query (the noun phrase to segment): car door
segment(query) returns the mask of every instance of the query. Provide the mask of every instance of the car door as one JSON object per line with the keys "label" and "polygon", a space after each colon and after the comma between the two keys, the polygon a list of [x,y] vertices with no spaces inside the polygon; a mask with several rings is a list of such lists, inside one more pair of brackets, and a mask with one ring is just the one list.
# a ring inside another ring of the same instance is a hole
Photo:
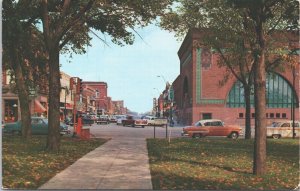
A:
{"label": "car door", "polygon": [[287,122],[284,123],[283,122],[279,129],[279,133],[281,136],[282,137],[292,137],[293,135],[293,131],[291,125],[291,123]]}
{"label": "car door", "polygon": [[226,132],[227,134],[226,130],[223,125],[222,122],[218,121],[214,121],[210,122],[210,131],[211,136],[225,136],[227,135]]}
{"label": "car door", "polygon": [[208,136],[216,136],[216,131],[215,133],[216,130],[214,126],[212,126],[212,122],[206,122],[204,123],[205,129],[209,130],[208,131]]}

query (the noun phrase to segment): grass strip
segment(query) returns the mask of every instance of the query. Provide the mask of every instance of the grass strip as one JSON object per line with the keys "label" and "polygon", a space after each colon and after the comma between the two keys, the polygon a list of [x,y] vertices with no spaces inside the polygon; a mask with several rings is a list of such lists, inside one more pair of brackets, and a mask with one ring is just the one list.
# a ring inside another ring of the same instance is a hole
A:
{"label": "grass strip", "polygon": [[66,137],[61,138],[60,152],[46,152],[45,149],[47,137],[45,136],[34,136],[29,140],[24,140],[19,136],[12,136],[7,135],[2,137],[2,161],[3,175],[2,179],[4,188],[13,189],[36,189],[60,172],[72,164],[84,155],[108,141],[104,139],[97,139],[81,140],[76,138]]}
{"label": "grass strip", "polygon": [[254,140],[246,140],[242,139],[234,140],[223,138],[210,138],[192,139],[179,138],[172,139],[170,144],[164,139],[148,139],[147,142],[153,187],[156,191],[165,189],[170,190],[178,189],[183,190],[285,190],[290,190],[296,188],[299,182],[299,140],[287,139],[271,140],[267,139],[267,173],[262,176],[256,176],[252,174],[253,148]]}

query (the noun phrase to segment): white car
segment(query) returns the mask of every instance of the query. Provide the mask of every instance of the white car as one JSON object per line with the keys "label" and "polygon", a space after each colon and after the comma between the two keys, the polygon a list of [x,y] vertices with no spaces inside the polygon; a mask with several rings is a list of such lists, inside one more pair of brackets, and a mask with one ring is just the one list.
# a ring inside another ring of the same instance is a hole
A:
{"label": "white car", "polygon": [[157,119],[157,117],[151,116],[145,116],[141,119],[146,119],[148,123],[148,125],[154,125],[155,123],[155,119]]}
{"label": "white car", "polygon": [[116,124],[118,125],[122,125],[122,120],[126,119],[126,115],[118,115],[114,116],[116,117],[116,122],[117,120]]}
{"label": "white car", "polygon": [[[280,122],[273,122],[272,126],[268,127],[267,128],[267,137],[271,137],[274,139],[284,138],[289,137],[293,137],[293,122],[291,121],[282,121]],[[299,121],[295,121],[295,136],[298,137],[299,137],[300,133],[300,123]]]}

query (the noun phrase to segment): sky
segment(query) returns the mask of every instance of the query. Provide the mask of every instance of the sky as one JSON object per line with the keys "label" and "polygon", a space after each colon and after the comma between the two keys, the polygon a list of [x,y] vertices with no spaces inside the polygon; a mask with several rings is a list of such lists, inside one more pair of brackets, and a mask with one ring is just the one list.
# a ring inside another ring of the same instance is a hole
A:
{"label": "sky", "polygon": [[152,110],[154,97],[158,98],[160,92],[164,91],[165,85],[165,80],[171,83],[176,79],[180,71],[180,62],[177,53],[182,42],[177,39],[173,33],[163,30],[156,26],[152,25],[145,28],[136,30],[142,39],[136,35],[135,41],[133,45],[126,45],[122,47],[114,44],[109,40],[109,36],[101,36],[107,40],[108,46],[94,36],[91,45],[93,46],[87,48],[87,53],[82,55],[77,55],[73,54],[71,59],[69,55],[60,55],[61,71],[62,71],[73,77],[78,77],[86,81],[100,81],[107,82],[108,86],[108,96],[115,100],[124,100],[124,106],[133,111],[141,113]]}

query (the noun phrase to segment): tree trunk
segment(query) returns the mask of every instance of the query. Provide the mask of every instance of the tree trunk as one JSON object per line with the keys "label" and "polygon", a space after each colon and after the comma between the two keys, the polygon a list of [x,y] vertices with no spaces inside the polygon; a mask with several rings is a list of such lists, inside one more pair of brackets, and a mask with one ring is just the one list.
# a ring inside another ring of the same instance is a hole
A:
{"label": "tree trunk", "polygon": [[254,158],[253,173],[256,175],[261,175],[266,173],[266,83],[265,60],[265,42],[263,28],[263,22],[262,9],[261,6],[257,12],[255,20],[256,24],[257,46],[254,64],[254,80],[255,102],[255,133],[254,154]]}
{"label": "tree trunk", "polygon": [[18,40],[15,41],[17,42],[12,44],[10,48],[10,53],[12,61],[12,68],[15,74],[15,79],[19,101],[20,106],[19,107],[21,111],[21,118],[22,124],[21,122],[22,133],[22,137],[26,139],[30,138],[32,133],[31,130],[31,115],[30,111],[29,98],[27,86],[26,86],[21,65],[22,59],[21,61],[20,56],[17,47],[16,47]]}
{"label": "tree trunk", "polygon": [[60,79],[59,58],[59,48],[58,43],[48,47],[49,55],[49,108],[49,112],[48,116],[49,120],[49,127],[46,150],[50,151],[59,151],[60,145],[60,117],[59,104],[60,98]]}
{"label": "tree trunk", "polygon": [[251,107],[250,98],[251,86],[247,85],[243,85],[244,87],[244,97],[246,106],[245,107],[246,112],[245,117],[245,139],[251,139]]}

